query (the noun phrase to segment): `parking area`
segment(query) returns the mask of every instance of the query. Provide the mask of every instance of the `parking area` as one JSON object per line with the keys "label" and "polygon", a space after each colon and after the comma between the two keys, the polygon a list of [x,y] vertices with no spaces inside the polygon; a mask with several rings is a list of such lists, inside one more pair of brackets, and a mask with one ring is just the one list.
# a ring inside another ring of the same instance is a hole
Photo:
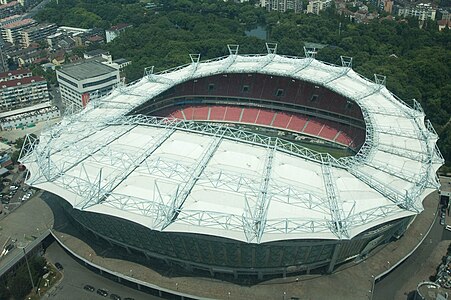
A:
{"label": "parking area", "polygon": [[4,187],[0,192],[0,200],[2,204],[2,209],[0,215],[0,219],[4,218],[7,215],[16,209],[22,204],[27,201],[31,198],[36,194],[37,190],[29,187],[28,185],[24,184],[24,178],[26,175],[26,171],[20,170],[17,165],[10,169],[10,174],[3,179]]}
{"label": "parking area", "polygon": [[46,259],[61,269],[63,274],[63,278],[59,285],[48,294],[48,298],[72,300],[93,299],[116,299],[129,300],[133,299],[138,300],[143,299],[161,299],[128,287],[101,276],[82,265],[75,260],[61,248],[57,242],[53,242],[47,249],[45,255]]}

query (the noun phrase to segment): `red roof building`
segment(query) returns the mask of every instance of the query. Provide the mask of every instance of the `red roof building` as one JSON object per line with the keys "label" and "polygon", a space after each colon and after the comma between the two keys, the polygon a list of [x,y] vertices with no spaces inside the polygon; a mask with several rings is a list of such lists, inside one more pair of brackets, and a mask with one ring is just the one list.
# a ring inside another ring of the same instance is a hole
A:
{"label": "red roof building", "polygon": [[4,111],[27,106],[38,103],[49,101],[49,97],[47,83],[43,77],[37,76],[31,76],[10,80],[0,82],[0,111]]}

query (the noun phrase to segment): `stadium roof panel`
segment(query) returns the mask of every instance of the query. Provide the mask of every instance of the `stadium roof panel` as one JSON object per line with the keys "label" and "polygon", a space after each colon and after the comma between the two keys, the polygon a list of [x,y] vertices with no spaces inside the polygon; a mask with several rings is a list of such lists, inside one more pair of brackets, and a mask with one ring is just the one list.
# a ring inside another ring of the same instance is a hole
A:
{"label": "stadium roof panel", "polygon": [[[39,143],[29,140],[33,146],[30,151],[22,151],[21,160],[31,172],[28,183],[61,196],[78,209],[113,215],[136,222],[155,230],[207,234],[253,243],[259,243],[287,239],[343,239],[350,238],[374,226],[420,212],[424,196],[439,186],[434,172],[444,161],[434,146],[438,136],[423,122],[424,112],[409,107],[394,97],[385,87],[367,80],[349,68],[328,65],[311,58],[293,58],[271,54],[249,56],[233,55],[204,62],[190,64],[156,74],[151,73],[129,86],[121,86],[104,99],[90,103],[86,109],[75,115],[65,117],[58,125],[43,133]],[[257,73],[279,76],[287,76],[322,86],[355,101],[361,108],[367,127],[366,142],[355,157],[334,159],[275,138],[266,137],[221,125],[201,124],[140,116],[127,116],[133,109],[179,83],[211,75],[230,73]]]}

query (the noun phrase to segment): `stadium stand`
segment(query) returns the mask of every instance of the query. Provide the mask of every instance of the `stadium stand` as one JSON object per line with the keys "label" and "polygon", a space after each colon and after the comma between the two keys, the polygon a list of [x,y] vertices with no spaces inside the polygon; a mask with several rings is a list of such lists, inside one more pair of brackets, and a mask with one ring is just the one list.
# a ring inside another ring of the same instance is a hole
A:
{"label": "stadium stand", "polygon": [[249,107],[244,107],[217,105],[200,105],[192,106],[186,105],[181,107],[166,108],[157,112],[156,115],[160,116],[176,118],[186,120],[203,121],[224,122],[228,122],[267,126],[295,132],[319,138],[353,148],[353,149],[364,143],[365,136],[364,130],[350,125],[346,125],[331,121],[311,116],[304,115],[297,113],[274,111],[269,109]]}

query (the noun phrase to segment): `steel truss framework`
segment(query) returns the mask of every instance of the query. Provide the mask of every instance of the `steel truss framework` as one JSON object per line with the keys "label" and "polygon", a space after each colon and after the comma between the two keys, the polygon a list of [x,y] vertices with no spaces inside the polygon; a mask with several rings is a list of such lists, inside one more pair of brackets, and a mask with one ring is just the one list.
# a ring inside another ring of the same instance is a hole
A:
{"label": "steel truss framework", "polygon": [[[175,222],[187,225],[223,229],[242,232],[247,242],[260,243],[265,233],[333,233],[337,239],[350,239],[354,234],[353,229],[390,219],[404,210],[414,214],[422,210],[421,201],[425,190],[439,188],[435,172],[444,160],[436,146],[437,135],[428,120],[423,124],[424,113],[418,102],[414,101],[412,108],[386,90],[384,75],[376,75],[373,83],[352,71],[352,58],[342,57],[342,68],[314,60],[314,52],[306,50],[306,58],[282,56],[276,54],[277,44],[267,44],[268,55],[238,55],[239,45],[228,45],[229,56],[201,62],[200,55],[190,55],[192,63],[155,74],[152,67],[146,68],[144,78],[127,86],[121,85],[107,98],[97,100],[86,109],[76,114],[66,116],[60,124],[44,132],[39,140],[28,135],[20,156],[21,163],[35,166],[28,183],[34,185],[52,183],[76,195],[75,209],[85,210],[99,204],[146,216],[150,219],[149,228],[163,230]],[[328,154],[316,152],[288,141],[238,129],[225,125],[192,122],[138,115],[126,115],[134,108],[179,83],[193,79],[223,73],[256,73],[291,77],[322,86],[346,97],[360,106],[366,126],[366,141],[355,156],[337,159]],[[260,179],[221,170],[213,171],[207,169],[207,165],[224,139],[265,147],[267,152],[263,170]],[[299,190],[289,185],[282,185],[272,180],[273,157],[276,152],[283,152],[320,165],[324,184],[324,194]],[[183,209],[183,204],[195,186],[218,188],[244,194],[246,201],[243,215],[220,212]],[[197,163],[188,165],[184,162],[159,158],[151,160],[152,154],[176,131],[212,136],[211,141]],[[355,204],[345,213],[336,183],[335,170],[345,170],[392,202],[356,213]],[[141,198],[121,193],[114,190],[136,170],[181,182],[168,200],[160,191],[161,182],[155,181],[152,196]],[[132,152],[109,148],[112,143],[135,128],[144,126],[160,128],[161,134],[136,151]],[[324,220],[300,218],[267,219],[269,206],[272,201],[319,211],[330,216]],[[377,152],[420,163],[420,171],[412,171],[376,159]],[[374,170],[412,184],[408,190],[397,189],[367,170]],[[380,123],[384,116],[409,120],[409,128]],[[382,136],[390,136],[393,140],[412,139],[418,143],[419,148],[413,149],[385,140]],[[108,172],[101,167],[95,175],[86,169],[85,163],[94,161],[100,166],[109,166]],[[339,87],[344,80],[355,81],[359,88],[352,89]],[[381,96],[387,105],[370,105],[374,95]],[[88,137],[94,134],[98,136],[96,143],[88,142]],[[171,75],[185,72],[180,80]],[[149,92],[143,93],[141,88],[147,85]],[[319,74],[317,78],[310,75],[313,70]],[[79,166],[78,175],[70,171]],[[59,141],[62,135],[73,137]],[[57,156],[63,152],[71,158]],[[103,110],[109,113],[95,114]]]}

